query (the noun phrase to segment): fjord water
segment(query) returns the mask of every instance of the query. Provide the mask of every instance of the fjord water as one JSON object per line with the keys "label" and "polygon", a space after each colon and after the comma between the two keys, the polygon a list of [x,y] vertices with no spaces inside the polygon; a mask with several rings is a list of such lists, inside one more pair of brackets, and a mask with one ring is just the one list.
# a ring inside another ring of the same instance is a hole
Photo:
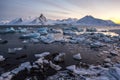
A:
{"label": "fjord water", "polygon": [[[89,64],[93,64],[97,65],[98,64],[102,64],[103,60],[104,57],[99,57],[98,54],[101,50],[100,51],[98,50],[99,51],[89,49],[88,46],[79,44],[65,43],[61,44],[60,42],[56,42],[49,44],[45,44],[41,42],[36,44],[32,43],[28,43],[24,44],[21,42],[24,40],[19,39],[20,35],[24,34],[22,33],[16,33],[12,34],[1,34],[0,37],[1,38],[8,41],[8,43],[4,45],[0,45],[0,51],[1,55],[5,56],[8,59],[5,62],[0,65],[4,68],[5,72],[13,69],[20,64],[24,62],[30,61],[33,62],[37,59],[34,56],[34,54],[39,53],[46,52],[50,52],[52,54],[59,53],[63,52],[66,53],[64,62],[62,63],[58,63],[59,65],[63,67],[63,71],[67,66],[73,65],[78,63],[79,61],[74,60],[73,57],[74,54],[81,53],[82,58],[81,62]],[[118,36],[118,34],[114,32],[109,31],[109,30],[113,30],[115,29],[119,30],[119,27],[106,27],[100,28],[102,27],[95,27],[99,30],[97,31],[106,30],[109,32],[99,32],[107,35],[116,36]],[[68,36],[63,35],[63,33],[61,27],[53,27],[61,31],[61,33],[52,34],[54,35],[56,40],[59,40],[63,38],[64,37],[68,37],[68,38],[71,36],[67,35]],[[25,46],[28,48],[25,48],[21,51],[19,51],[14,54],[9,54],[8,52],[8,48],[23,47]],[[27,55],[27,57],[19,59],[18,58],[23,55]],[[83,34],[85,32],[75,32],[79,35]],[[31,30],[36,30],[37,28],[32,27]],[[48,74],[49,76],[54,74],[55,73],[50,73]],[[107,48],[104,49],[107,50]],[[15,28],[17,28],[16,26]],[[81,28],[80,26],[79,28]],[[84,27],[83,29],[85,29]],[[97,33],[96,31],[95,33]]]}

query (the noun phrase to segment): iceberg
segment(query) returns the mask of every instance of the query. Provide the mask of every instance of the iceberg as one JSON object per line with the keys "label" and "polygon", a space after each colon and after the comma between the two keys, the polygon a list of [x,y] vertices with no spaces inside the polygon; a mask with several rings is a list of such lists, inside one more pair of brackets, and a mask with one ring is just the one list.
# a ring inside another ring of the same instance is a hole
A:
{"label": "iceberg", "polygon": [[13,33],[15,33],[17,31],[12,27],[8,28],[4,29],[6,30],[0,30],[0,34]]}
{"label": "iceberg", "polygon": [[30,41],[34,43],[39,43],[39,40],[34,38],[33,37]]}
{"label": "iceberg", "polygon": [[[88,66],[90,67],[86,69],[81,67],[82,66],[71,65],[65,68],[68,70],[61,71],[54,75],[47,78],[49,79],[46,80],[51,80],[55,79],[55,80],[59,78],[60,79],[61,79],[65,80],[69,78],[71,80],[120,80],[120,64],[118,63],[116,64],[112,64],[114,65],[106,68],[105,68],[100,65],[96,66],[92,65]],[[73,76],[71,76],[72,73]]]}
{"label": "iceberg", "polygon": [[77,60],[81,60],[82,58],[81,59],[81,54],[79,53],[74,55],[73,54],[73,58]]}
{"label": "iceberg", "polygon": [[104,58],[104,62],[109,63],[111,62],[111,59],[110,58],[106,58],[105,60]]}
{"label": "iceberg", "polygon": [[30,63],[31,62],[26,62],[22,63],[19,67],[12,70],[8,72],[6,72],[2,74],[1,73],[0,80],[11,80],[13,76],[17,75],[20,71],[25,70],[26,67],[28,70],[29,71],[32,67]]}
{"label": "iceberg", "polygon": [[34,33],[25,34],[21,36],[20,35],[20,39],[26,39],[35,38],[39,38],[40,37],[40,33],[38,33],[34,32]]}
{"label": "iceberg", "polygon": [[8,48],[8,53],[16,53],[14,52],[19,51],[23,49],[24,48],[19,47],[21,48]]}
{"label": "iceberg", "polygon": [[110,80],[120,80],[120,68],[116,67],[112,67],[110,69],[109,67],[108,73],[107,71],[106,75]]}
{"label": "iceberg", "polygon": [[39,28],[38,31],[41,35],[45,35],[48,34],[48,28],[46,27],[42,28]]}
{"label": "iceberg", "polygon": [[44,52],[40,54],[35,54],[35,57],[40,58],[50,55],[50,52]]}
{"label": "iceberg", "polygon": [[12,26],[11,28],[7,28],[6,31],[8,33],[14,33],[15,31],[15,30]]}
{"label": "iceberg", "polygon": [[44,64],[43,63],[43,59],[45,58],[40,58],[36,61],[34,62],[40,65]]}
{"label": "iceberg", "polygon": [[110,38],[106,36],[107,37],[104,37],[100,40],[107,43],[108,43],[112,42],[111,38]]}
{"label": "iceberg", "polygon": [[55,64],[50,61],[50,67],[56,70],[59,70],[63,67],[59,67],[61,66]]}
{"label": "iceberg", "polygon": [[24,33],[28,31],[26,30],[28,29],[19,27],[17,31],[17,32]]}
{"label": "iceberg", "polygon": [[61,33],[61,30],[51,28],[50,31],[52,33]]}
{"label": "iceberg", "polygon": [[65,61],[64,60],[65,53],[59,53],[59,55],[57,55],[54,59],[54,61],[59,62]]}
{"label": "iceberg", "polygon": [[55,41],[54,35],[53,34],[49,34],[46,36],[42,36],[40,37],[42,42],[49,44]]}
{"label": "iceberg", "polygon": [[4,61],[5,59],[1,54],[0,57],[0,61]]}
{"label": "iceberg", "polygon": [[15,74],[19,74],[18,73],[26,68],[28,69],[28,72],[32,67],[30,63],[31,62],[25,62],[23,63],[19,66],[19,67],[12,70],[11,73]]}
{"label": "iceberg", "polygon": [[65,68],[68,70],[74,72],[76,68],[76,65],[72,65]]}
{"label": "iceberg", "polygon": [[104,44],[100,42],[96,41],[98,42],[92,42],[90,45],[91,48],[99,48],[104,46]]}

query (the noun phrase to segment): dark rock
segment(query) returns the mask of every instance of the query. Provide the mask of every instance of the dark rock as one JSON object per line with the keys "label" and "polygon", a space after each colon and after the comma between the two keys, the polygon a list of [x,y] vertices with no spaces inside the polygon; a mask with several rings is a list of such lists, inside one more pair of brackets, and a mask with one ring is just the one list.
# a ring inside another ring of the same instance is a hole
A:
{"label": "dark rock", "polygon": [[25,58],[27,58],[27,55],[25,54],[21,56],[16,58],[17,60]]}
{"label": "dark rock", "polygon": [[118,52],[116,51],[112,51],[109,53],[113,56],[118,56]]}
{"label": "dark rock", "polygon": [[2,41],[0,41],[0,44],[7,44],[9,42],[6,40]]}

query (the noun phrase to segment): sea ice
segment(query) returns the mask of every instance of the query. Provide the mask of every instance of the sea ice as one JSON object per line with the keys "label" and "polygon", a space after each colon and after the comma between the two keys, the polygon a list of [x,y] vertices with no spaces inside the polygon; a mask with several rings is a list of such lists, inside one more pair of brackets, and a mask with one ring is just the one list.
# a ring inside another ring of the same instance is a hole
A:
{"label": "sea ice", "polygon": [[23,34],[23,35],[19,37],[22,39],[26,39],[35,38],[39,38],[40,37],[40,33],[35,32],[33,33]]}
{"label": "sea ice", "polygon": [[0,57],[0,61],[4,61],[5,59],[1,54]]}
{"label": "sea ice", "polygon": [[59,67],[61,66],[55,64],[50,61],[50,64],[51,68],[56,69],[54,70],[59,70],[63,67]]}
{"label": "sea ice", "polygon": [[73,58],[77,60],[81,60],[82,58],[80,53],[73,55]]}
{"label": "sea ice", "polygon": [[68,70],[74,72],[76,68],[76,65],[72,65],[65,68]]}
{"label": "sea ice", "polygon": [[23,49],[24,48],[8,48],[8,53],[16,53],[14,52],[19,51]]}
{"label": "sea ice", "polygon": [[49,43],[47,44],[54,42],[55,41],[54,36],[53,34],[49,34],[46,36],[41,36],[41,41],[45,43]]}
{"label": "sea ice", "polygon": [[64,60],[65,53],[59,53],[59,55],[57,55],[54,59],[54,61],[59,62],[65,61]]}
{"label": "sea ice", "polygon": [[35,54],[35,58],[36,57],[40,58],[50,55],[50,52],[44,52],[40,54]]}
{"label": "sea ice", "polygon": [[39,28],[38,31],[41,35],[45,35],[48,34],[48,28],[46,27],[42,28]]}

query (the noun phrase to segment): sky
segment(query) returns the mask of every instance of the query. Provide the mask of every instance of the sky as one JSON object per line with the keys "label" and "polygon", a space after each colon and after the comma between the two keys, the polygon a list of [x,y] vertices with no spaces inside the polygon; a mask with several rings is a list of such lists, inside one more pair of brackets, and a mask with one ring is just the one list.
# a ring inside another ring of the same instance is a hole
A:
{"label": "sky", "polygon": [[23,18],[31,18],[39,16],[42,12],[47,18],[52,19],[58,19],[73,18],[77,18],[79,19],[87,15],[91,15],[97,18],[108,20],[108,19],[112,20],[117,23],[120,23],[120,0],[0,0],[0,21],[3,20],[9,20],[22,17]]}

